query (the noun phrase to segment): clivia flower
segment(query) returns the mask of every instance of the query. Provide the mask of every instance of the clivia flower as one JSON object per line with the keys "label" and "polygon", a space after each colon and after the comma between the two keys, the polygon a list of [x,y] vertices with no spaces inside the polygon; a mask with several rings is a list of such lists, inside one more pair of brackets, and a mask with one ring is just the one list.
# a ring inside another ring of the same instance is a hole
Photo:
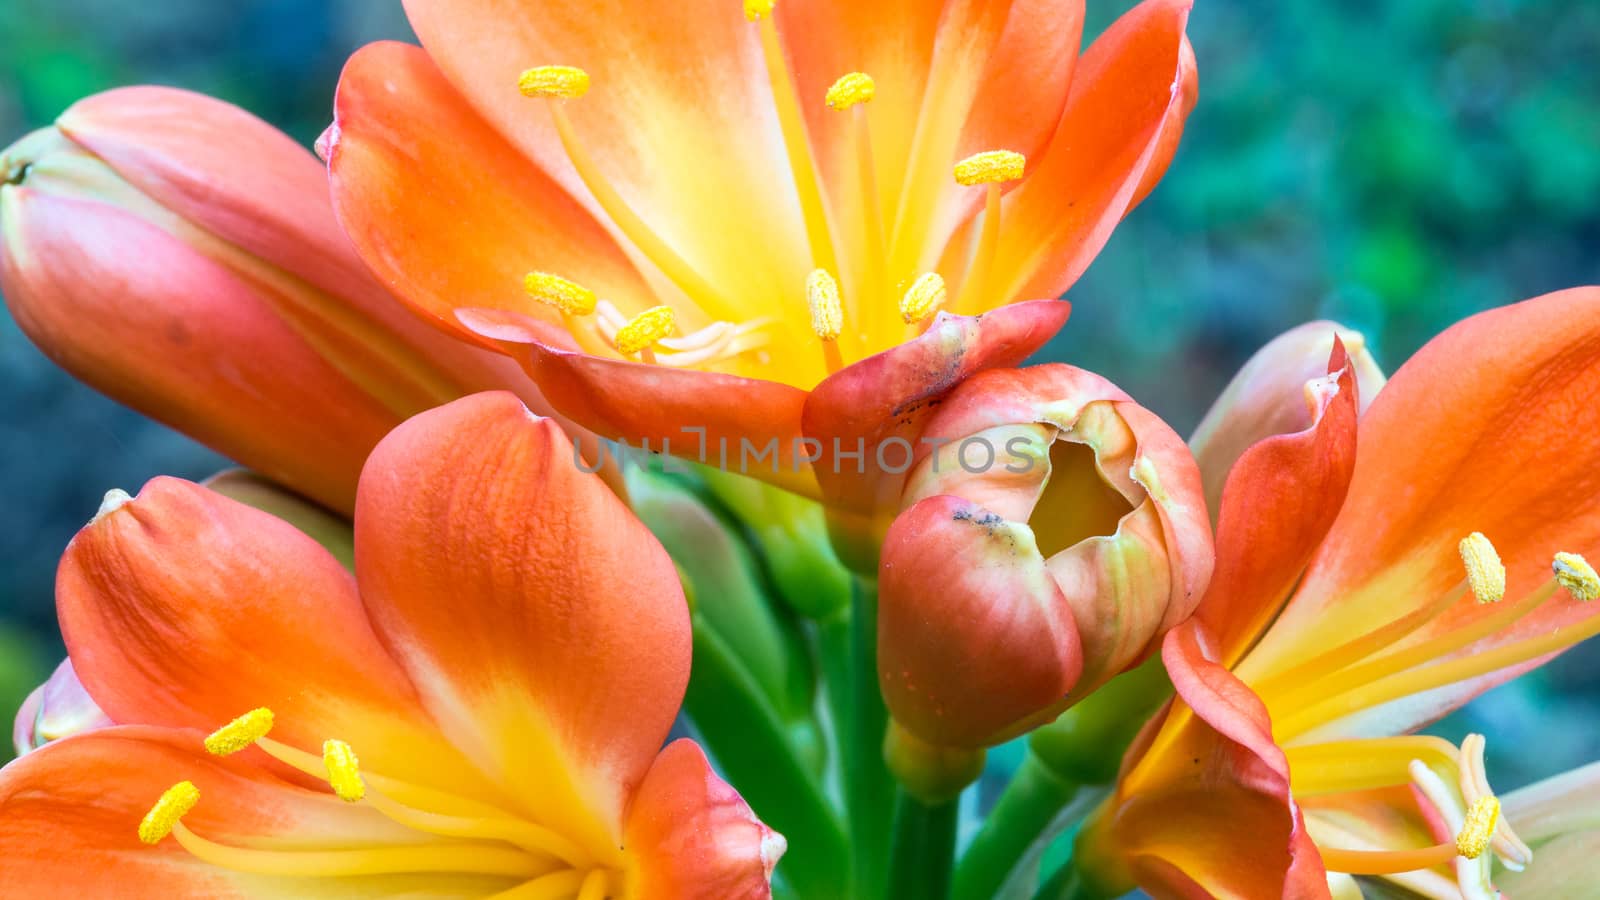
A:
{"label": "clivia flower", "polygon": [[932,746],[979,749],[1002,742],[1054,718],[1067,706],[1156,650],[1165,632],[1190,617],[1204,590],[1212,567],[1211,531],[1195,462],[1178,434],[1104,378],[1071,366],[1054,364],[976,374],[953,392],[928,421],[906,488],[905,510],[890,527],[880,567],[879,667],[882,689],[896,725]]}
{"label": "clivia flower", "polygon": [[676,571],[660,546],[597,477],[574,468],[567,438],[507,393],[478,394],[410,419],[378,445],[361,476],[355,522],[355,574],[286,522],[184,481],[156,478],[134,499],[115,491],[65,552],[58,581],[58,609],[72,664],[87,694],[117,724],[54,741],[0,769],[0,883],[15,896],[219,897],[392,895],[617,898],[764,898],[785,840],[762,825],[691,740],[663,745],[681,701],[690,665],[690,623]]}
{"label": "clivia flower", "polygon": [[335,122],[323,139],[338,215],[365,261],[404,299],[446,328],[516,356],[557,408],[596,433],[729,465],[824,500],[850,533],[886,527],[900,493],[892,465],[876,458],[886,438],[911,435],[933,401],[974,371],[1017,364],[1060,329],[1068,307],[1056,301],[1165,170],[1195,96],[1195,63],[1184,33],[1189,0],[1145,0],[1080,55],[1082,0],[892,3],[699,0],[685,4],[501,3],[482,0],[410,0],[406,11],[425,49],[388,43],[366,47],[349,61],[338,91]]}
{"label": "clivia flower", "polygon": [[509,388],[543,411],[543,400],[524,374],[502,357],[455,341],[415,318],[372,278],[339,229],[329,200],[326,174],[313,156],[273,127],[234,106],[195,93],[160,87],[131,87],[94,95],[69,107],[53,126],[28,135],[0,154],[0,288],[20,329],[54,360],[90,385],[331,508],[349,513],[362,462],[383,435],[411,415],[476,390]]}
{"label": "clivia flower", "polygon": [[[1600,631],[1600,580],[1584,557],[1600,554],[1600,443],[1590,439],[1600,424],[1600,289],[1582,287],[1476,315],[1439,335],[1394,374],[1357,425],[1354,375],[1342,351],[1308,393],[1319,401],[1313,427],[1257,442],[1235,463],[1222,496],[1215,573],[1194,620],[1168,634],[1162,654],[1179,698],[1149,725],[1126,756],[1116,789],[1079,838],[1076,874],[1088,894],[1116,895],[1136,883],[1161,896],[1328,896],[1329,874],[1403,878],[1419,871],[1438,872],[1450,887],[1429,897],[1492,898],[1490,855],[1515,870],[1532,857],[1504,816],[1482,770],[1482,738],[1456,744],[1410,732]],[[1398,814],[1421,815],[1432,831],[1419,843],[1386,843],[1383,822]]]}

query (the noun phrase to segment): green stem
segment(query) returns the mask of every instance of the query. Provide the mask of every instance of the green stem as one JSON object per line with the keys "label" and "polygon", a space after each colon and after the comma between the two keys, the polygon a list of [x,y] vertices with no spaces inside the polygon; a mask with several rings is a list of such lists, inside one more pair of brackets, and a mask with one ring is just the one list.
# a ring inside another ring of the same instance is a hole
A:
{"label": "green stem", "polygon": [[999,896],[1025,896],[1037,876],[1039,863],[1052,842],[1087,813],[1103,793],[1103,789],[1086,788],[1054,773],[1033,754],[1029,753],[963,856],[955,875],[953,896],[959,900],[987,900]]}
{"label": "green stem", "polygon": [[850,849],[846,833],[813,774],[795,753],[786,729],[767,696],[721,637],[696,614],[693,619],[693,667],[683,706],[730,783],[734,784],[759,817],[788,839],[789,847],[777,871],[802,898],[837,898],[846,890],[846,867]]}
{"label": "green stem", "polygon": [[1034,900],[1110,900],[1114,895],[1104,893],[1093,886],[1088,879],[1084,878],[1070,859],[1034,894]]}
{"label": "green stem", "polygon": [[849,664],[850,708],[842,731],[846,750],[841,756],[845,791],[855,855],[853,896],[858,900],[885,897],[885,876],[894,792],[894,783],[884,762],[883,743],[887,725],[887,713],[879,686],[876,658],[877,624],[877,581],[857,575],[853,579]]}
{"label": "green stem", "polygon": [[950,895],[951,864],[954,854],[959,798],[934,806],[928,806],[901,790],[896,808],[890,855],[889,882],[893,886],[894,896],[922,900],[946,900]]}

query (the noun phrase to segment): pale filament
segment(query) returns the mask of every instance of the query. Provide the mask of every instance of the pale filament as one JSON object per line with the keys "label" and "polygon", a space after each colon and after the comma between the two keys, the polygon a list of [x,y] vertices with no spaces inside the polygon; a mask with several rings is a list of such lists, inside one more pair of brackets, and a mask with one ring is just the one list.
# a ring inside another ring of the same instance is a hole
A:
{"label": "pale filament", "polygon": [[1483,768],[1483,736],[1470,734],[1460,749],[1437,737],[1419,736],[1338,741],[1286,748],[1296,796],[1302,798],[1412,784],[1454,838],[1428,847],[1393,849],[1346,849],[1319,845],[1319,851],[1328,870],[1359,875],[1401,874],[1446,865],[1453,866],[1465,897],[1489,899],[1494,895],[1488,881],[1490,850],[1509,868],[1519,870],[1533,858],[1502,815]]}
{"label": "pale filament", "polygon": [[[720,320],[686,335],[664,338],[657,342],[654,355],[656,364],[683,368],[700,366],[733,358],[766,345],[770,341],[769,327],[773,324],[771,319],[755,319],[736,324]],[[616,349],[618,331],[630,320],[608,300],[600,300],[596,305],[593,320],[599,334],[611,349]]]}

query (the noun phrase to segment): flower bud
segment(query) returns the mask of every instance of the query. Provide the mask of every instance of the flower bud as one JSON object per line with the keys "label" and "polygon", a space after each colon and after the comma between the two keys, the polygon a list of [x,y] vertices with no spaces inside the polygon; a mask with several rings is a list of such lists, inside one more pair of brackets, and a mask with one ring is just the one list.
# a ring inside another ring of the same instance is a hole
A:
{"label": "flower bud", "polygon": [[903,728],[932,745],[967,748],[993,745],[1048,721],[1099,685],[1146,658],[1167,630],[1190,616],[1209,578],[1214,556],[1196,465],[1180,438],[1158,418],[1099,376],[1063,364],[982,373],[958,388],[928,423],[903,498],[903,511],[889,530],[880,571],[879,677],[891,714]]}
{"label": "flower bud", "polygon": [[88,694],[76,676],[69,658],[62,662],[48,680],[29,695],[18,712],[14,726],[13,739],[16,752],[20,756],[54,740],[113,724]]}
{"label": "flower bud", "polygon": [[454,340],[409,313],[366,272],[334,220],[324,169],[313,156],[267,124],[226,103],[174,89],[137,86],[92,96],[67,109],[55,126],[28,135],[0,155],[0,286],[17,324],[47,355],[90,385],[328,506],[348,512],[361,464],[379,438],[410,415],[467,392],[499,386],[538,398],[530,383],[506,360]]}
{"label": "flower bud", "polygon": [[1327,320],[1303,324],[1280,335],[1255,353],[1233,378],[1200,423],[1189,442],[1201,471],[1209,509],[1217,511],[1228,471],[1243,452],[1257,442],[1270,436],[1299,432],[1311,426],[1316,406],[1314,392],[1329,383],[1328,366],[1336,335],[1344,344],[1356,377],[1360,409],[1363,413],[1387,380],[1371,355],[1361,334]]}

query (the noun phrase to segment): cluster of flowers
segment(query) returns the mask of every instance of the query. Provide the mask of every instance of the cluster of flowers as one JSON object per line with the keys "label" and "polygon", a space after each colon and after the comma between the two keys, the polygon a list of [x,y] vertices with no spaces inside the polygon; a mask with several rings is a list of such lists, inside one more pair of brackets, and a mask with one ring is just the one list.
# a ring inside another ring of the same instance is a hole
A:
{"label": "cluster of flowers", "polygon": [[[7,896],[746,898],[1116,897],[1341,898],[1394,889],[1434,898],[1563,897],[1600,877],[1600,768],[1497,798],[1488,784],[1482,735],[1454,743],[1413,731],[1600,630],[1600,580],[1582,555],[1600,552],[1600,288],[1575,289],[1482,313],[1442,333],[1386,380],[1357,334],[1323,321],[1285,333],[1248,362],[1188,442],[1109,381],[1068,364],[1017,368],[1067,322],[1061,296],[1168,167],[1197,92],[1186,0],[1144,0],[1081,52],[1082,0],[547,2],[407,0],[422,47],[377,43],[349,60],[317,159],[243,110],[178,90],[139,86],[90,97],[0,155],[0,285],[17,323],[47,354],[89,383],[248,466],[201,484],[159,477],[134,496],[114,490],[63,554],[55,596],[69,658],[16,717],[17,760],[0,770],[0,884]],[[1027,757],[955,861],[959,802],[995,745],[1029,735]],[[711,445],[763,448],[759,467],[601,465],[609,441],[671,450]],[[1076,825],[1071,862],[1041,872],[1044,851]],[[1010,465],[971,465],[971,447],[1006,448]]]}

